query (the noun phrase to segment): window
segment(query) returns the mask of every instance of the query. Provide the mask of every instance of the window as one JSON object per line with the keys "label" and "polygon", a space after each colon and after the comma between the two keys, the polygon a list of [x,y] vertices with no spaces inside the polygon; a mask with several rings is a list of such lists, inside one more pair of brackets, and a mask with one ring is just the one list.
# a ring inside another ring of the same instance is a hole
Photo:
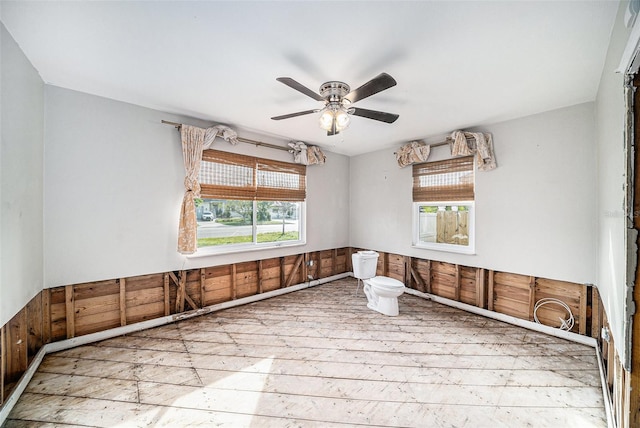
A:
{"label": "window", "polygon": [[475,253],[474,179],[474,160],[472,156],[441,161],[418,164],[413,165],[413,213],[414,218],[413,227],[413,246],[422,248],[471,254]]}
{"label": "window", "polygon": [[198,248],[211,252],[228,252],[304,243],[304,230],[306,187],[306,166],[213,150],[204,150],[199,177],[202,198],[196,200],[196,213],[198,221]]}

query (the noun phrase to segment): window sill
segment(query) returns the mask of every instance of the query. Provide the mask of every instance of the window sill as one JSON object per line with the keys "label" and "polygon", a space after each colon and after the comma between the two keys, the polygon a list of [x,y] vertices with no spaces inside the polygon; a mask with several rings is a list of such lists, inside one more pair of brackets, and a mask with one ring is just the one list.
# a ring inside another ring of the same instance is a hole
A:
{"label": "window sill", "polygon": [[444,244],[440,244],[436,246],[423,245],[419,245],[413,244],[412,248],[423,250],[428,250],[453,253],[469,255],[476,255],[475,248],[456,248],[455,246],[451,245]]}
{"label": "window sill", "polygon": [[228,247],[223,249],[223,248],[206,247],[201,249],[198,249],[196,253],[184,256],[189,259],[223,255],[259,251],[270,250],[282,248],[295,247],[306,245],[306,241],[296,241],[291,243],[269,244],[250,246],[240,246],[232,248]]}

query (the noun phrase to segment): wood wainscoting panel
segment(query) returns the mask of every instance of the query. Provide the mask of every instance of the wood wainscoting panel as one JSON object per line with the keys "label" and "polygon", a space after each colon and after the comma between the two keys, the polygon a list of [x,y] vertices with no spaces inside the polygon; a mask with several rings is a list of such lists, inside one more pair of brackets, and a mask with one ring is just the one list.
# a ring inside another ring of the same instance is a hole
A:
{"label": "wood wainscoting panel", "polygon": [[247,297],[258,293],[258,263],[255,261],[236,264],[236,282],[237,298]]}
{"label": "wood wainscoting panel", "polygon": [[530,276],[499,272],[494,272],[493,279],[493,309],[497,312],[523,319],[530,320],[530,309],[531,295]]}
{"label": "wood wainscoting panel", "polygon": [[387,261],[387,276],[394,279],[398,280],[404,283],[405,281],[405,260],[404,256],[399,255],[395,254],[388,254]]}
{"label": "wood wainscoting panel", "polygon": [[165,312],[164,301],[165,301],[164,284],[164,274],[160,274],[147,275],[129,278],[126,280],[125,293],[126,315],[126,323],[130,324],[157,318],[164,316]]}
{"label": "wood wainscoting panel", "polygon": [[[73,337],[106,330],[117,327],[121,325],[120,308],[120,284],[118,280],[102,281],[73,285],[73,299],[71,302],[67,299],[66,303],[67,307],[67,331],[70,331],[69,325],[72,320],[70,314],[75,314],[73,321]],[[70,309],[69,305],[73,305]]]}
{"label": "wood wainscoting panel", "polygon": [[278,258],[268,259],[262,260],[262,291],[265,292],[272,291],[280,288],[280,263]]}
{"label": "wood wainscoting panel", "polygon": [[230,286],[231,280],[231,269],[228,265],[205,268],[205,305],[211,305],[231,300],[231,290]]}
{"label": "wood wainscoting panel", "polygon": [[473,305],[477,305],[477,288],[476,284],[477,276],[477,269],[475,268],[463,266],[459,265],[459,275],[460,301],[467,304]]}
{"label": "wood wainscoting panel", "polygon": [[[569,307],[574,318],[574,327],[571,331],[582,334],[586,334],[586,328],[587,320],[582,318],[586,316],[582,308],[586,308],[586,302],[582,302],[583,297],[583,293],[586,289],[585,285],[561,281],[538,278],[536,279],[535,298],[536,302],[542,299],[556,299],[564,303]],[[560,327],[561,321],[567,319],[569,315],[566,309],[559,304],[551,303],[540,307],[537,312],[537,316],[541,323],[547,325],[555,327]]]}
{"label": "wood wainscoting panel", "polygon": [[454,300],[456,300],[456,290],[457,286],[456,271],[456,265],[437,261],[431,261],[431,279],[430,283],[431,287],[431,293],[443,297]]}

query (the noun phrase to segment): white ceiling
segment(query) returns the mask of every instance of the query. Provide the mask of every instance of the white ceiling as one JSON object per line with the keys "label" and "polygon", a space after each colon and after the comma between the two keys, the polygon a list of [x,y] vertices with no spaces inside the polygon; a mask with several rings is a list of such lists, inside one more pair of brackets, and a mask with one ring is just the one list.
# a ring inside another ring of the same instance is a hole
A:
{"label": "white ceiling", "polygon": [[[398,146],[410,140],[439,137],[454,131],[595,100],[618,1],[261,1],[255,2],[233,1],[123,1],[117,2],[1,1],[1,19],[46,83],[173,113],[188,115],[243,130],[316,144],[331,151],[351,155]],[[358,107],[400,114],[400,118],[392,125],[354,116],[350,128],[331,138],[319,127],[316,113],[275,122],[269,117],[321,107],[318,102],[276,81],[277,76],[291,77],[316,92],[323,81],[341,80],[355,88],[384,71],[396,78],[398,85],[354,104]]]}

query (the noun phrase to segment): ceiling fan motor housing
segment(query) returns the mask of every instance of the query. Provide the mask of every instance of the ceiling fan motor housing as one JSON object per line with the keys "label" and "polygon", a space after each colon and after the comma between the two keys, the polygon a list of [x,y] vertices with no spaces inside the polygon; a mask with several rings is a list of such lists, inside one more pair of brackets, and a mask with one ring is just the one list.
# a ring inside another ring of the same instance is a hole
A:
{"label": "ceiling fan motor housing", "polygon": [[350,87],[346,83],[338,81],[330,81],[321,85],[319,91],[320,95],[328,102],[338,102],[342,101],[343,97],[347,95],[350,91]]}

